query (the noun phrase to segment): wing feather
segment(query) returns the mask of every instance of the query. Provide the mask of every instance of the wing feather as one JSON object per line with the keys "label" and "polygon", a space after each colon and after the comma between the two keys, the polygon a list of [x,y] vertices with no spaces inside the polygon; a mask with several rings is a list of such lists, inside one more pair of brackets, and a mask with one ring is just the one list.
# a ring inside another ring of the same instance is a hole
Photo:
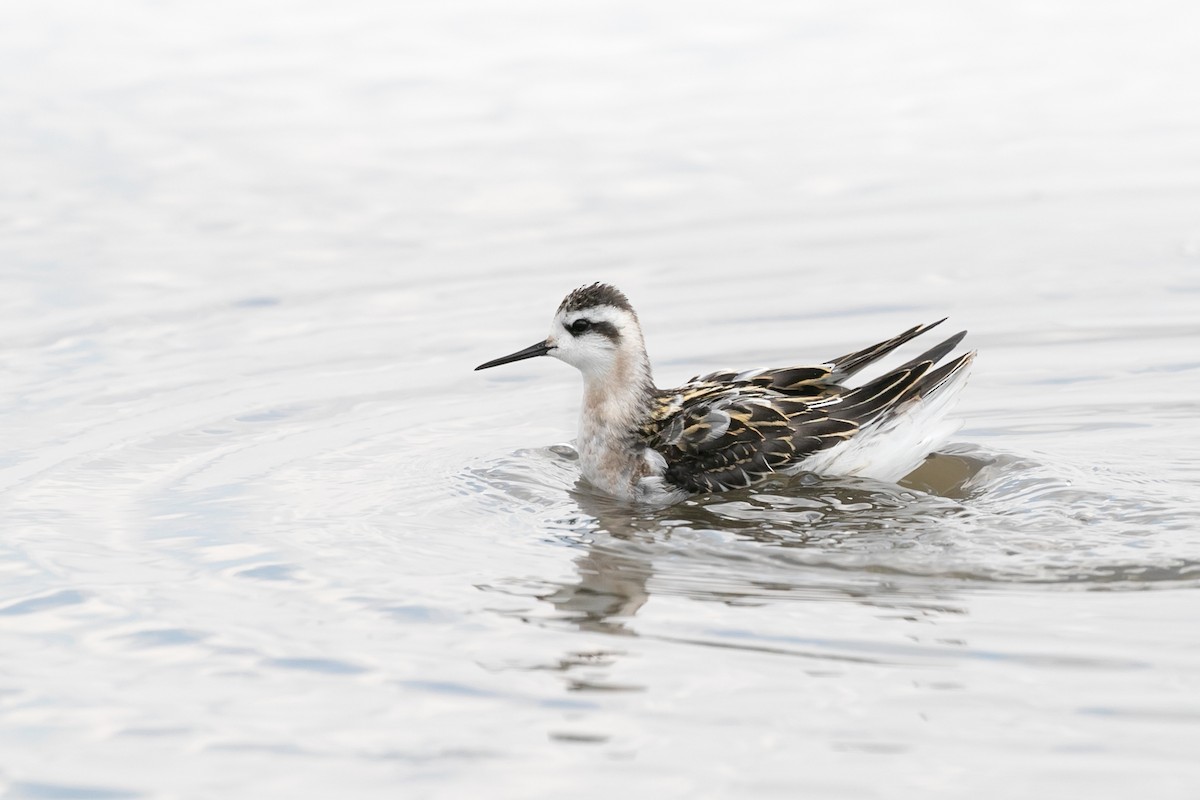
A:
{"label": "wing feather", "polygon": [[792,467],[815,453],[848,441],[860,430],[937,391],[970,363],[972,352],[935,369],[936,365],[960,342],[964,334],[957,334],[902,365],[856,388],[840,385],[842,380],[940,323],[916,326],[890,339],[823,364],[737,372],[720,371],[693,378],[681,388],[659,392],[651,415],[642,431],[644,441],[666,458],[665,480],[690,492],[712,492],[749,486],[778,471]]}

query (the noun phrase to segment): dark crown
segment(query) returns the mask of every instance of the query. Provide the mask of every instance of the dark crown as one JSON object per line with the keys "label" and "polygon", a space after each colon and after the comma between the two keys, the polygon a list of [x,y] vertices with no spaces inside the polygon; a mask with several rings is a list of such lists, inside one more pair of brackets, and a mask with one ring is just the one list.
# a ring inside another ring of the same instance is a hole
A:
{"label": "dark crown", "polygon": [[607,305],[634,313],[628,300],[622,292],[613,286],[597,282],[591,285],[578,288],[566,296],[559,307],[558,312],[567,312],[578,311],[603,305]]}

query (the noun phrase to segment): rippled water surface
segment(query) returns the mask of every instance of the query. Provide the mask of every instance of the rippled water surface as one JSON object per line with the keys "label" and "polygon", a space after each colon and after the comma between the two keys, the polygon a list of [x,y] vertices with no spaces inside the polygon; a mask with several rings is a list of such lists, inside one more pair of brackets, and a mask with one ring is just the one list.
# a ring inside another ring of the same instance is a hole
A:
{"label": "rippled water surface", "polygon": [[[0,12],[0,431],[0,791],[13,798],[356,797],[1193,797],[1200,782],[1200,197],[1199,13],[1193,3],[763,3],[740,9],[670,3],[183,3],[8,3]],[[565,291],[595,279],[618,283],[637,306],[662,386],[710,369],[819,361],[948,314],[980,354],[957,411],[965,423],[949,447],[901,485],[802,476],[654,510],[624,508],[581,485],[573,446],[579,375],[547,359],[474,374],[474,365],[539,340]]]}

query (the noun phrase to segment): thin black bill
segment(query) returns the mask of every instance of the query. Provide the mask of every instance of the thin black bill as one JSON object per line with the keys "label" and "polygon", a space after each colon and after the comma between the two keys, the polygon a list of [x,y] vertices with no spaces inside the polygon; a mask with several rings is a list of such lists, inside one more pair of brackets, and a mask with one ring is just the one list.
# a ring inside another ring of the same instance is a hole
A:
{"label": "thin black bill", "polygon": [[476,371],[500,365],[530,358],[546,355],[552,349],[548,342],[543,341],[519,351],[503,357],[492,360],[482,364],[475,368]]}

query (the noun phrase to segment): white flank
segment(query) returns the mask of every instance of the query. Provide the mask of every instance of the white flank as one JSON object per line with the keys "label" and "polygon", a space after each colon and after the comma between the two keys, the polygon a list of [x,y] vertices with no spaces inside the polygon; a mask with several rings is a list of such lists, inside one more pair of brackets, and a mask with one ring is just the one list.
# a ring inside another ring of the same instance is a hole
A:
{"label": "white flank", "polygon": [[961,421],[944,419],[965,383],[971,366],[967,363],[931,394],[864,428],[848,441],[815,454],[787,472],[807,472],[835,476],[858,476],[891,482],[898,481],[919,467],[929,455],[943,445],[961,426]]}

